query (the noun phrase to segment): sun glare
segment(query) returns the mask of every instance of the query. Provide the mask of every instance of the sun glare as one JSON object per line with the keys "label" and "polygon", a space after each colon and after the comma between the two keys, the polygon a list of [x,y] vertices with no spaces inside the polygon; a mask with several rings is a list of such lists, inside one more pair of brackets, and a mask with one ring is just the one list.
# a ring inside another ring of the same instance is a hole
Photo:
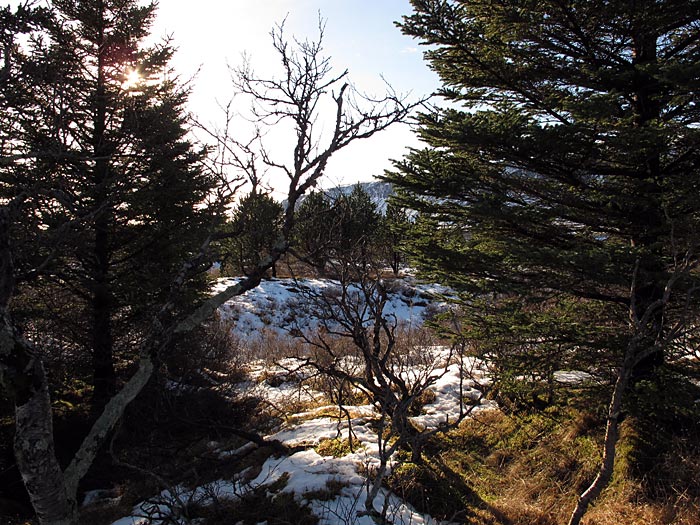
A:
{"label": "sun glare", "polygon": [[125,79],[122,85],[123,88],[127,90],[131,90],[137,87],[141,83],[143,79],[138,69],[131,69],[126,71],[125,75]]}

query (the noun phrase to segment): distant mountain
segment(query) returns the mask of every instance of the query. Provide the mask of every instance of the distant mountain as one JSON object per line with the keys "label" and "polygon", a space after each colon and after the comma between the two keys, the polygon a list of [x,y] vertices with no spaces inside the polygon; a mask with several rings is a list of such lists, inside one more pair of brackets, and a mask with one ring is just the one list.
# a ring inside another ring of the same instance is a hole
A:
{"label": "distant mountain", "polygon": [[[378,211],[382,214],[386,213],[387,202],[390,196],[394,193],[392,184],[388,182],[377,181],[371,182],[363,182],[335,187],[321,190],[330,198],[333,200],[342,195],[349,195],[353,190],[353,188],[359,184],[370,197],[372,201],[376,206]],[[306,196],[305,194],[298,202],[298,206],[302,203]],[[282,203],[286,208],[286,200]]]}

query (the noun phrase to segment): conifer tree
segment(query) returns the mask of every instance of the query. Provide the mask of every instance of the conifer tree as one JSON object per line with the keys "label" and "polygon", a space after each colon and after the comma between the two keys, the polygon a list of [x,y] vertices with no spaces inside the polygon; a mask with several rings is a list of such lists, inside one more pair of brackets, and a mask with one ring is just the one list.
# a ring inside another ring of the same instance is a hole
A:
{"label": "conifer tree", "polygon": [[309,264],[322,275],[325,274],[327,263],[337,227],[337,216],[334,212],[330,199],[321,191],[312,191],[300,204],[297,211],[292,244],[295,253],[300,259]]}
{"label": "conifer tree", "polygon": [[337,188],[328,196],[320,192],[313,192],[304,200],[297,211],[298,222],[295,226],[294,242],[297,255],[304,261],[310,264],[323,274],[331,261],[352,260],[357,263],[368,262],[370,258],[375,259],[378,254],[381,217],[374,202],[361,184],[356,184],[348,194]]}
{"label": "conifer tree", "polygon": [[[453,282],[477,291],[529,294],[535,301],[562,292],[574,297],[616,305],[625,313],[633,301],[641,312],[661,297],[674,259],[697,252],[696,222],[700,204],[694,197],[700,183],[697,91],[699,54],[697,23],[700,15],[685,2],[519,2],[413,0],[414,12],[402,25],[403,30],[433,47],[425,55],[444,82],[440,94],[453,105],[421,116],[421,135],[431,146],[408,156],[388,178],[403,192],[403,202],[434,217],[445,235],[427,231],[418,246],[424,264]],[[658,314],[651,321],[655,334],[663,331]],[[628,297],[634,280],[634,295]]]}
{"label": "conifer tree", "polygon": [[[64,334],[72,352],[85,348],[92,356],[94,398],[104,400],[115,390],[115,348],[128,344],[167,291],[172,273],[201,242],[202,231],[211,227],[212,216],[200,205],[213,187],[214,180],[201,169],[202,152],[195,149],[187,136],[185,105],[187,94],[167,66],[175,49],[167,42],[148,47],[143,44],[155,15],[155,3],[144,5],[134,0],[54,0],[41,30],[24,48],[17,47],[8,81],[14,97],[6,100],[16,118],[11,133],[14,152],[33,160],[10,172],[9,197],[27,192],[15,237],[23,239],[16,264],[32,275],[18,290],[34,304],[46,297],[62,299],[44,305],[42,327],[33,311],[33,328],[38,331]],[[61,254],[34,272],[59,244]],[[183,297],[183,303],[193,300],[196,287]]]}
{"label": "conifer tree", "polygon": [[[173,339],[195,331],[225,302],[258,286],[268,269],[287,252],[294,223],[294,211],[300,198],[319,182],[332,156],[356,140],[369,138],[396,122],[403,121],[418,103],[408,103],[391,91],[378,100],[364,97],[346,82],[347,73],[333,74],[329,58],[322,56],[322,27],[317,40],[287,40],[280,25],[272,31],[273,46],[281,58],[281,75],[266,79],[255,76],[249,68],[242,68],[237,74],[237,92],[252,96],[261,127],[291,122],[293,162],[283,165],[270,161],[260,133],[251,141],[239,142],[225,135],[218,138],[227,152],[253,143],[263,149],[258,159],[288,176],[287,203],[280,236],[271,253],[249,276],[184,309],[180,299],[199,269],[208,267],[212,244],[221,237],[210,231],[194,254],[187,253],[174,274],[158,276],[170,284],[162,302],[155,306],[148,330],[134,330],[132,345],[139,347],[135,371],[103,408],[65,469],[54,448],[51,397],[44,362],[45,341],[23,336],[32,322],[20,323],[15,285],[40,274],[43,285],[50,266],[65,262],[66,273],[88,267],[77,242],[82,231],[88,242],[98,236],[94,226],[99,216],[107,215],[107,224],[137,229],[158,223],[146,214],[153,206],[137,207],[127,183],[149,185],[148,172],[126,170],[129,159],[152,159],[136,142],[107,140],[122,137],[120,122],[127,122],[125,129],[149,128],[147,122],[122,117],[117,101],[130,101],[116,96],[124,80],[115,42],[144,37],[137,24],[130,25],[121,17],[129,15],[148,21],[154,5],[141,8],[129,0],[96,2],[56,2],[44,12],[50,16],[42,24],[38,40],[11,37],[27,28],[10,27],[18,20],[0,10],[0,35],[3,44],[1,78],[12,83],[12,91],[0,84],[3,110],[0,114],[1,138],[0,225],[0,393],[13,401],[15,412],[15,459],[39,522],[43,525],[76,525],[80,520],[77,502],[79,486],[128,407],[150,381]],[[100,71],[104,73],[104,90],[60,89],[61,84],[41,83],[85,66],[84,87],[99,85]],[[80,61],[67,63],[68,69],[45,67],[59,64],[47,58],[80,43]],[[92,108],[104,108],[112,111],[104,122],[104,142],[94,140],[93,117],[102,113]],[[328,108],[329,101],[334,122],[329,134],[319,136],[313,124]],[[144,83],[128,93],[154,94],[143,99],[159,109],[158,84]],[[187,190],[161,195],[165,203],[160,208],[176,213],[180,202],[167,201],[174,196],[196,198]],[[31,237],[46,242],[32,247],[48,256],[35,258],[17,242]],[[183,133],[180,140],[166,144],[188,160],[191,148]],[[108,260],[111,271],[141,254],[119,250],[120,258]],[[141,64],[157,64],[158,49],[169,57],[170,47],[164,46],[143,54]],[[228,185],[216,194],[216,209],[226,208],[233,188]],[[106,163],[108,169],[97,188],[89,187],[90,175]],[[24,60],[17,40],[34,47],[39,60]],[[189,244],[189,232],[198,230],[184,221],[178,224],[178,235]],[[78,297],[83,281],[56,281]],[[105,156],[94,155],[94,145],[122,146]],[[94,193],[109,189],[109,198],[101,204],[95,203]],[[84,188],[72,189],[69,175],[87,181]],[[258,172],[254,164],[233,162],[240,170]],[[201,175],[197,163],[187,164],[192,176]],[[185,128],[183,114],[177,110],[177,122]],[[88,252],[93,246],[86,241],[82,250]],[[42,105],[42,96],[48,96],[49,104]],[[128,308],[123,308],[118,316],[128,315]],[[35,77],[36,82],[19,82]],[[89,51],[99,51],[97,59]]]}
{"label": "conifer tree", "polygon": [[391,268],[395,276],[398,276],[402,265],[404,262],[403,244],[408,241],[407,235],[411,225],[407,211],[392,199],[387,202],[385,215],[382,217],[381,224],[380,242],[382,246],[382,255],[386,262]]}
{"label": "conifer tree", "polygon": [[683,319],[696,317],[696,300],[700,169],[700,109],[696,95],[700,86],[700,3],[693,1],[552,1],[412,0],[414,11],[400,27],[430,47],[425,56],[442,80],[441,96],[449,103],[420,117],[420,135],[430,146],[410,154],[388,178],[398,187],[404,204],[423,213],[425,228],[413,249],[425,270],[473,293],[468,325],[492,358],[502,357],[502,375],[513,378],[528,370],[551,371],[553,367],[583,367],[610,379],[616,386],[610,407],[605,456],[598,485],[586,501],[610,479],[623,385],[657,379],[663,362],[676,364],[688,341],[681,343]]}
{"label": "conifer tree", "polygon": [[[255,189],[240,201],[228,226],[232,237],[223,243],[223,262],[224,272],[234,275],[247,275],[253,270],[270,254],[281,233],[283,207],[269,195],[260,192]],[[276,265],[272,265],[272,276],[276,278]]]}
{"label": "conifer tree", "polygon": [[333,207],[334,212],[338,217],[339,230],[334,249],[336,255],[340,258],[353,259],[356,263],[367,264],[374,256],[377,245],[380,221],[380,215],[375,204],[366,190],[358,182],[348,194],[340,194],[334,202]]}

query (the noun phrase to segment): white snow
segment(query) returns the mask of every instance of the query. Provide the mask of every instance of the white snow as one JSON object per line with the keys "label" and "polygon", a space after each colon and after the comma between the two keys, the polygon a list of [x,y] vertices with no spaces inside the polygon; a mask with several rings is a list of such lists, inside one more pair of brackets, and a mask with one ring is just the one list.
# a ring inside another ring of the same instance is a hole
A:
{"label": "white snow", "polygon": [[[483,389],[490,383],[484,371],[474,359],[464,359],[461,368],[459,363],[452,363],[445,369],[437,370],[433,373],[440,376],[433,385],[432,389],[435,393],[435,400],[423,406],[423,414],[410,419],[420,428],[429,429],[435,428],[444,423],[453,423],[467,411],[470,415],[482,410],[497,408],[495,401],[484,399]],[[466,375],[464,371],[470,371]],[[470,376],[469,380],[464,376]]]}
{"label": "white snow", "polygon": [[593,376],[591,374],[584,371],[565,371],[554,371],[554,378],[557,382],[565,384],[579,384],[587,382],[593,380]]}
{"label": "white snow", "polygon": [[[324,395],[305,384],[312,371],[300,358],[287,358],[273,362],[270,358],[247,362],[248,380],[235,386],[237,390],[263,399],[282,413],[291,406],[305,406],[305,411],[294,414],[285,413],[286,423],[266,437],[302,449],[287,456],[267,458],[256,478],[243,482],[243,472],[230,479],[222,479],[193,490],[175,487],[137,505],[130,516],[116,521],[112,525],[134,525],[184,523],[176,511],[185,503],[206,504],[214,499],[235,499],[256,488],[267,487],[283,479],[282,492],[293,494],[296,500],[305,505],[320,519],[321,525],[339,525],[343,524],[374,525],[372,518],[363,514],[369,483],[367,474],[379,465],[377,435],[372,425],[380,416],[372,405],[345,406],[351,415],[350,426],[346,417],[331,417],[339,412],[338,406],[328,406]],[[396,371],[406,380],[414,381],[431,377],[434,397],[412,421],[421,428],[432,429],[444,422],[455,422],[465,410],[477,411],[494,408],[495,403],[483,399],[483,387],[489,384],[485,370],[475,360],[466,360],[460,365],[446,347],[420,348],[421,361],[411,366],[405,365]],[[226,303],[220,310],[222,318],[230,320],[239,338],[253,340],[264,330],[272,331],[281,338],[288,337],[291,330],[301,327],[312,330],[318,326],[318,321],[301,298],[300,288],[309,287],[316,291],[331,290],[337,283],[321,280],[272,279],[261,283],[259,287]],[[439,286],[417,285],[411,278],[403,282],[394,282],[384,313],[410,325],[420,325],[442,300],[429,298],[449,295],[449,290]],[[389,522],[398,525],[437,524],[432,517],[417,512],[395,495],[383,488],[373,503],[379,513],[385,508]],[[351,425],[354,451],[341,457],[321,456],[315,449],[323,439],[348,439]],[[221,449],[219,443],[212,443],[221,458],[247,450],[248,445],[232,450]],[[222,279],[214,286],[216,292],[233,283],[235,279]],[[346,356],[343,367],[357,367],[356,357]],[[313,499],[314,494],[328,493],[329,488],[335,489],[330,498]]]}
{"label": "white snow", "polygon": [[[290,332],[301,329],[312,331],[319,327],[319,321],[303,295],[304,290],[316,293],[330,293],[339,286],[336,281],[320,279],[270,279],[261,282],[258,287],[232,299],[222,306],[219,311],[222,319],[230,321],[235,328],[236,335],[243,339],[256,339],[263,330],[268,330],[280,336],[288,336]],[[444,286],[418,284],[411,277],[389,282],[390,291],[384,310],[385,316],[412,326],[420,326],[429,314],[445,306],[441,296],[450,296],[450,290]],[[219,292],[238,282],[238,278],[224,278],[217,281],[213,288],[213,292]]]}
{"label": "white snow", "polygon": [[[341,457],[325,457],[318,454],[314,448],[324,439],[347,439],[349,434],[347,418],[328,417],[328,413],[338,412],[338,406],[325,405],[297,415],[289,420],[300,422],[289,424],[267,437],[291,447],[308,447],[288,456],[267,458],[255,480],[244,483],[237,479],[217,481],[192,491],[176,487],[134,507],[133,515],[117,521],[111,525],[129,525],[164,524],[168,520],[185,523],[172,514],[184,501],[205,504],[215,497],[219,499],[234,499],[255,488],[269,486],[285,477],[286,483],[280,492],[291,493],[302,504],[307,505],[320,520],[320,525],[339,525],[348,523],[371,525],[375,523],[369,516],[358,515],[365,507],[368,485],[366,474],[379,464],[377,437],[370,423],[379,416],[370,405],[344,407],[351,412],[354,451]],[[455,421],[459,414],[460,389],[459,366],[454,363],[433,372],[440,376],[433,385],[436,395],[434,402],[425,405],[423,414],[412,419],[421,426],[431,428],[446,420]],[[432,517],[417,512],[395,495],[382,488],[374,503],[374,508],[379,512],[386,508],[388,520],[395,525],[438,524]],[[256,395],[263,394],[280,403],[288,396],[298,396],[292,383],[283,383],[275,387],[252,381],[248,385]],[[330,485],[341,490],[330,500],[312,498],[313,493],[324,493]],[[482,398],[472,382],[461,386],[466,397]],[[483,410],[496,406],[491,402],[482,401],[474,410]],[[432,349],[443,356],[448,354],[448,349]],[[253,376],[262,377],[261,369],[254,368]],[[236,454],[236,450],[221,452],[221,456]],[[145,521],[145,514],[153,518],[151,522]],[[467,363],[475,369],[474,363]]]}

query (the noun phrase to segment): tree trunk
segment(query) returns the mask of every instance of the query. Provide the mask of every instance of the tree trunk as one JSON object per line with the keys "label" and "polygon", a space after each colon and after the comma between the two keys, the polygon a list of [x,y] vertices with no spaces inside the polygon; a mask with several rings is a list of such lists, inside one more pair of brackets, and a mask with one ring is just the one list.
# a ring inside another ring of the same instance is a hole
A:
{"label": "tree trunk", "polygon": [[15,409],[16,417],[16,427],[14,445],[16,460],[33,507],[42,525],[72,525],[77,523],[77,509],[74,495],[68,497],[61,469],[56,458],[54,448],[51,407],[45,373],[40,360],[32,356],[30,366],[32,367],[31,378],[33,384],[25,400],[17,402]]}
{"label": "tree trunk", "polygon": [[374,502],[381,488],[383,480],[387,472],[387,461],[383,456],[380,461],[380,465],[378,468],[371,485],[368,490],[368,491],[365,503],[365,510],[362,515],[376,516],[378,513],[374,507]]}
{"label": "tree trunk", "polygon": [[[97,254],[98,263],[101,267],[97,269],[95,288],[92,301],[93,317],[92,337],[93,353],[93,401],[95,406],[102,407],[114,393],[116,389],[116,375],[113,356],[113,345],[111,325],[111,313],[112,303],[108,285],[106,281],[108,268],[108,256],[104,258],[100,256],[101,248]],[[101,239],[104,243],[107,239]],[[102,241],[95,244],[102,244]]]}
{"label": "tree trunk", "polygon": [[[93,125],[92,145],[95,162],[92,178],[95,189],[95,203],[96,213],[94,229],[94,267],[92,273],[92,284],[93,288],[91,305],[93,318],[92,335],[93,369],[93,404],[99,410],[116,391],[116,377],[113,353],[112,320],[113,300],[110,281],[111,263],[111,253],[112,205],[110,201],[110,160],[111,148],[106,137],[107,103],[105,68],[105,55],[107,48],[104,44],[104,28],[100,26],[99,44]],[[100,20],[104,20],[104,4],[98,1],[98,15]]]}
{"label": "tree trunk", "polygon": [[399,276],[401,261],[401,256],[399,252],[393,251],[391,261],[391,266],[394,276],[397,277]]}
{"label": "tree trunk", "polygon": [[51,407],[45,372],[40,360],[32,353],[27,343],[17,333],[10,318],[8,310],[13,291],[13,264],[9,240],[10,216],[8,207],[2,206],[0,210],[0,387],[3,394],[9,392],[15,403],[16,425],[14,447],[17,464],[34,508],[43,525],[70,525],[76,522],[76,505],[67,498],[61,470],[54,452]]}
{"label": "tree trunk", "polygon": [[127,407],[143,389],[150,379],[155,368],[151,356],[160,345],[159,338],[155,336],[141,353],[141,358],[139,362],[139,368],[115,396],[111,398],[85,438],[65,472],[64,481],[68,496],[74,498],[77,493],[79,483],[88,471],[101,447],[122,416]]}
{"label": "tree trunk", "polygon": [[619,421],[622,408],[622,401],[628,386],[633,367],[632,354],[633,350],[629,349],[625,360],[618,373],[609,408],[607,420],[602,462],[597,475],[593,482],[580,497],[567,525],[579,525],[590,504],[596,499],[607,485],[612,477],[616,453],[616,446],[619,435]]}
{"label": "tree trunk", "polygon": [[[660,300],[664,293],[666,276],[660,239],[665,238],[668,234],[663,202],[663,173],[660,153],[648,146],[644,151],[647,157],[642,164],[638,176],[640,180],[640,199],[637,216],[632,219],[638,224],[639,230],[632,240],[633,246],[643,248],[647,251],[647,255],[639,262],[639,282],[635,289],[633,298],[637,311],[646,312],[649,306]],[[658,80],[647,71],[658,62],[658,36],[643,25],[643,21],[636,21],[641,26],[636,28],[634,39],[634,85],[635,127],[642,128],[653,126],[660,117],[659,97],[661,90]],[[664,362],[664,351],[659,348],[637,363],[632,371],[630,381],[632,386],[641,380],[657,378],[657,370]],[[663,310],[659,309],[650,320],[650,346],[655,337],[661,335],[663,328]]]}

